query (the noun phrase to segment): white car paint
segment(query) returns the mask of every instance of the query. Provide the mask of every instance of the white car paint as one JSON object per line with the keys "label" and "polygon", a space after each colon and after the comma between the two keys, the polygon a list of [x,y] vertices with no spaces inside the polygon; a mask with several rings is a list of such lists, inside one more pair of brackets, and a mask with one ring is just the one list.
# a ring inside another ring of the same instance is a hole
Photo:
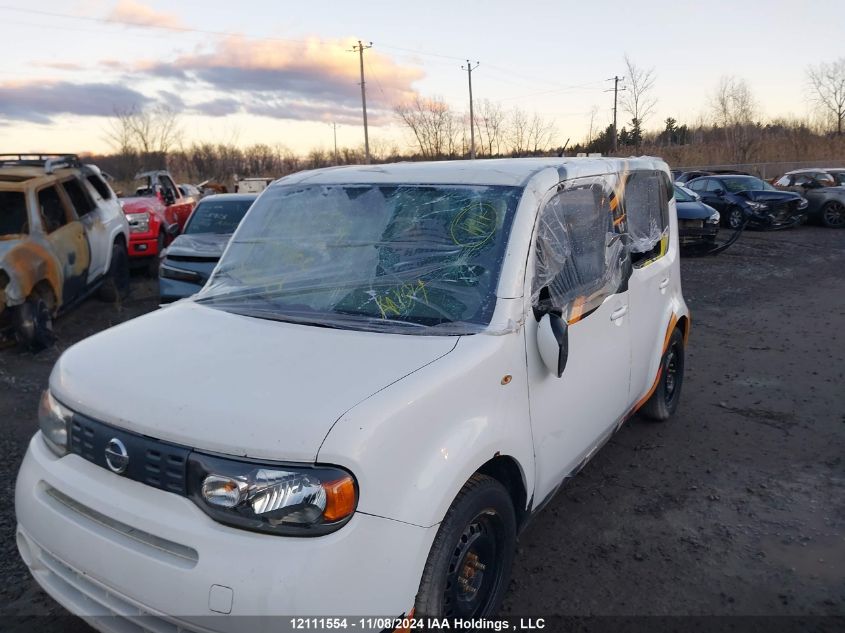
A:
{"label": "white car paint", "polygon": [[[569,364],[560,379],[542,361],[530,296],[537,214],[552,189],[564,179],[642,169],[669,172],[657,159],[523,159],[352,167],[295,174],[273,185],[324,183],[409,183],[506,184],[524,187],[505,254],[493,317],[485,333],[465,336],[416,336],[330,329],[265,321],[182,302],[99,334],[67,350],[54,369],[49,388],[65,406],[117,427],[205,451],[270,460],[337,465],[355,474],[360,497],[353,520],[332,534],[308,539],[257,534],[218,524],[188,499],[124,479],[73,454],[57,459],[37,434],[24,460],[16,489],[19,548],[39,583],[73,612],[119,611],[97,592],[82,600],[76,593],[85,579],[143,612],[184,623],[201,614],[210,615],[221,586],[232,592],[231,615],[402,614],[411,609],[434,532],[463,484],[488,460],[505,457],[517,465],[525,491],[525,512],[537,508],[629,416],[653,386],[668,329],[690,317],[681,293],[675,213],[671,213],[666,254],[632,273],[627,290],[608,296],[594,312],[569,327]],[[199,563],[181,570],[144,547],[125,544],[113,529],[87,523],[44,493],[51,487],[98,514],[196,551]],[[250,623],[219,618],[203,625],[217,631]],[[137,340],[158,340],[155,348],[137,347]]]}

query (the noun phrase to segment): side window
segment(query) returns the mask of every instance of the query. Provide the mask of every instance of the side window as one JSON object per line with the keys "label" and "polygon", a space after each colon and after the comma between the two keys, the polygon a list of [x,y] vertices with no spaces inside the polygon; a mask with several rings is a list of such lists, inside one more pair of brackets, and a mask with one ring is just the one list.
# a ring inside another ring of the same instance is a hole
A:
{"label": "side window", "polygon": [[177,200],[180,196],[179,192],[172,180],[168,176],[160,175],[159,178],[159,182],[163,189],[163,193],[169,192],[173,199]]}
{"label": "side window", "polygon": [[38,194],[38,201],[45,232],[51,233],[68,224],[69,219],[67,211],[56,187],[52,186],[41,190]]}
{"label": "side window", "polygon": [[724,186],[722,182],[716,179],[709,179],[707,183],[706,190],[708,192],[714,192],[720,190],[725,190]]}
{"label": "side window", "polygon": [[29,225],[26,198],[24,192],[12,191],[0,191],[0,238],[11,235],[26,234],[29,232]]}
{"label": "side window", "polygon": [[112,198],[112,193],[111,189],[103,179],[96,175],[92,174],[87,176],[87,180],[90,184],[104,200],[108,200]]}
{"label": "side window", "polygon": [[661,254],[661,239],[668,230],[669,222],[668,201],[672,193],[662,171],[635,171],[628,175],[624,189],[623,204],[627,220],[628,244],[634,263],[651,259]]}
{"label": "side window", "polygon": [[610,198],[611,188],[605,178],[589,178],[570,181],[546,203],[538,218],[535,254],[535,271],[532,286],[532,303],[537,309],[559,311],[565,319],[571,320],[589,312],[600,305],[605,297],[618,291],[627,267],[628,257],[623,242],[615,231]]}
{"label": "side window", "polygon": [[699,192],[703,191],[707,184],[707,180],[697,179],[687,183],[687,185],[691,190]]}
{"label": "side window", "polygon": [[78,216],[81,217],[97,209],[93,200],[85,189],[81,182],[76,179],[72,179],[61,183],[72,204],[75,209]]}

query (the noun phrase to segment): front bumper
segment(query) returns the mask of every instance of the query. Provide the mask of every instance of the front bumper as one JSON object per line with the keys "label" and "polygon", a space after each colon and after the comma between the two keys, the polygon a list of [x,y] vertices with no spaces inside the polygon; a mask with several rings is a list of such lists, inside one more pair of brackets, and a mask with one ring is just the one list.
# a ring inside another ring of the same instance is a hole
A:
{"label": "front bumper", "polygon": [[154,620],[156,630],[266,631],[287,629],[291,622],[282,616],[373,615],[395,616],[406,612],[412,607],[426,558],[438,526],[424,528],[360,513],[334,534],[310,538],[279,537],[238,530],[214,522],[186,498],[120,477],[73,454],[58,459],[49,451],[39,433],[31,441],[16,483],[17,542],[21,555],[36,580],[56,601],[102,630],[126,629],[126,619],[140,618]]}
{"label": "front bumper", "polygon": [[158,236],[152,233],[136,234],[130,233],[128,248],[128,253],[131,258],[144,258],[158,255]]}
{"label": "front bumper", "polygon": [[194,295],[202,289],[203,285],[159,276],[159,293],[161,302],[170,302]]}

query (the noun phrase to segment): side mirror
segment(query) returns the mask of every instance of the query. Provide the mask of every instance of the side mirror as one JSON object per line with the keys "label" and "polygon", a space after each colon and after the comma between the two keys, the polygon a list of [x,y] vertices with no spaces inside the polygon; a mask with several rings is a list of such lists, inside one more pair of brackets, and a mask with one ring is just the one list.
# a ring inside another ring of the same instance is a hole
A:
{"label": "side mirror", "polygon": [[166,230],[166,232],[169,236],[174,238],[179,235],[180,231],[180,226],[176,223],[171,224]]}
{"label": "side mirror", "polygon": [[563,374],[568,358],[568,325],[559,314],[552,313],[545,313],[538,324],[537,342],[541,358],[549,371],[559,377]]}

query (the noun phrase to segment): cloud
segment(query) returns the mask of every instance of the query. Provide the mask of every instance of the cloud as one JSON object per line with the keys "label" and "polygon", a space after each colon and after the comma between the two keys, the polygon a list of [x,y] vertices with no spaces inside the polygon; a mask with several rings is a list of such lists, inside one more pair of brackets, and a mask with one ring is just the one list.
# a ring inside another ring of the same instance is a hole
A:
{"label": "cloud", "polygon": [[96,83],[38,82],[0,82],[0,120],[12,120],[39,123],[50,123],[55,116],[67,114],[82,116],[112,116],[117,109],[126,109],[135,106],[142,107],[151,103],[152,99],[132,89],[119,85]]}
{"label": "cloud", "polygon": [[[352,110],[360,109],[359,66],[358,55],[351,51],[354,41],[326,41],[314,39],[301,43],[257,41],[231,36],[220,41],[211,50],[182,55],[170,62],[144,62],[135,66],[134,71],[160,79],[178,79],[195,83],[239,101],[243,111],[252,114],[297,120],[338,120],[350,117]],[[368,89],[368,106],[373,112],[373,123],[377,124],[391,109],[394,104],[409,100],[415,93],[413,83],[424,76],[420,67],[399,65],[388,57],[370,49],[365,54],[365,70]],[[219,111],[222,104],[219,99],[213,102]]]}
{"label": "cloud", "polygon": [[110,21],[131,23],[140,26],[177,29],[185,27],[184,23],[174,14],[159,12],[136,0],[120,0],[105,19]]}

